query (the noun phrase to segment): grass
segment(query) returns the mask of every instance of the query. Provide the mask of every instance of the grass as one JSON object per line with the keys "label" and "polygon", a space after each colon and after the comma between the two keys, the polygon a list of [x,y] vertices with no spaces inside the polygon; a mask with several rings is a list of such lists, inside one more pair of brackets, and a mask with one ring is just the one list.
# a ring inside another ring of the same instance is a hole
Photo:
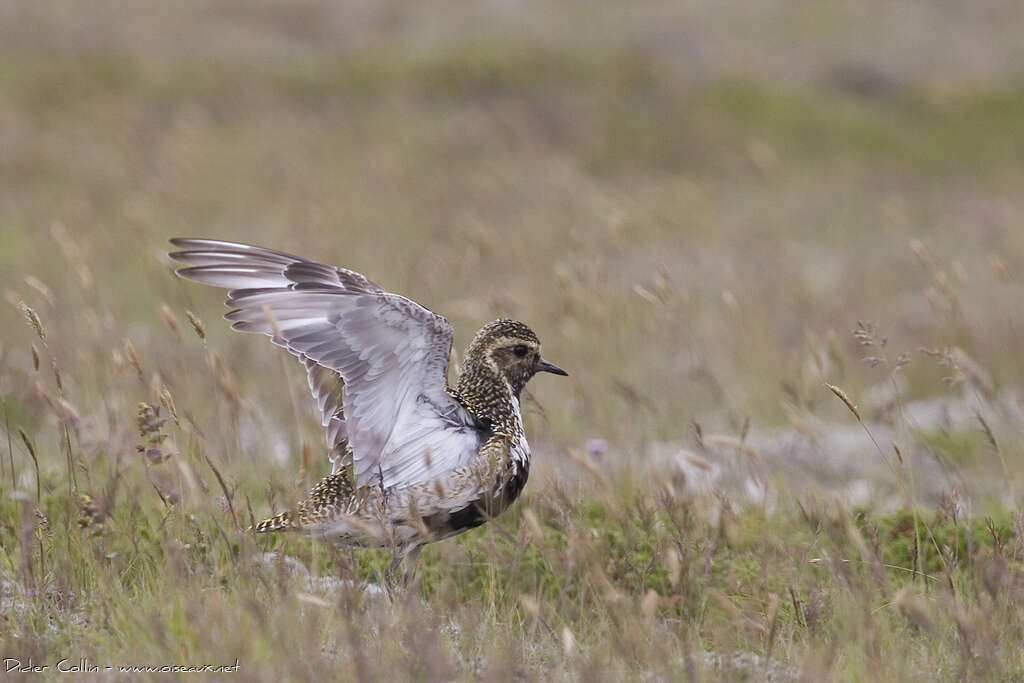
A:
{"label": "grass", "polygon": [[[823,3],[810,14],[773,1],[739,17],[724,8],[556,4],[515,15],[452,4],[423,16],[388,2],[349,8],[313,0],[283,10],[272,3],[99,4],[87,14],[42,1],[0,28],[0,295],[0,656],[49,665],[47,681],[62,657],[105,665],[234,665],[247,680],[376,679],[1023,680],[1024,600],[1019,337],[1023,244],[1018,13],[994,1],[983,11],[922,7],[897,22],[883,4]],[[415,588],[393,604],[362,590],[381,579],[388,553],[335,549],[290,535],[254,538],[243,531],[253,518],[284,509],[327,469],[301,368],[266,342],[228,331],[217,294],[174,279],[163,252],[174,234],[248,240],[353,268],[449,317],[461,351],[478,325],[502,314],[526,319],[571,378],[535,380],[524,405],[535,465],[522,500],[495,522],[424,551]],[[105,669],[86,676],[124,681],[137,675]]]}

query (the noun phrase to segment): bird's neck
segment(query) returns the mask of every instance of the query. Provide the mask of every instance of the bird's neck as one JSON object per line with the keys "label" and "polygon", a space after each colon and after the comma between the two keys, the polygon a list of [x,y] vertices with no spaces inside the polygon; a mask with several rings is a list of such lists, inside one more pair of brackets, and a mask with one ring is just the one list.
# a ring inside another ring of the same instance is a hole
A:
{"label": "bird's neck", "polygon": [[488,363],[474,359],[467,358],[453,393],[479,423],[494,433],[505,434],[510,436],[521,434],[523,429],[521,415],[519,409],[519,392],[522,387],[513,387],[505,377]]}

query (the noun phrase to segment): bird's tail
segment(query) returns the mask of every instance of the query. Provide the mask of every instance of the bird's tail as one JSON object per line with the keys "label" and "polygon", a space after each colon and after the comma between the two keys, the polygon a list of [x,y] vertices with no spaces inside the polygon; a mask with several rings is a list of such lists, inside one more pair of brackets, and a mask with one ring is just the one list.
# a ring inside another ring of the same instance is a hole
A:
{"label": "bird's tail", "polygon": [[251,528],[257,533],[266,533],[287,530],[293,530],[299,528],[290,512],[283,512],[273,517],[265,519],[257,523]]}

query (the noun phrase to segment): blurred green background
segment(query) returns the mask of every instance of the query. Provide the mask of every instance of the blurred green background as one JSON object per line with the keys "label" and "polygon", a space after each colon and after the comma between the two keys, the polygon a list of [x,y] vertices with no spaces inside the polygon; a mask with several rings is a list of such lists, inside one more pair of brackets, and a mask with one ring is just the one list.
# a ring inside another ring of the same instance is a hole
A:
{"label": "blurred green background", "polygon": [[[624,444],[689,438],[689,422],[776,424],[786,418],[780,399],[809,405],[826,398],[837,417],[844,409],[820,391],[823,378],[857,393],[885,376],[859,369],[851,330],[859,319],[875,321],[897,352],[923,347],[960,346],[1003,386],[1020,387],[1021,268],[1024,264],[1024,12],[1015,1],[970,3],[801,2],[723,3],[442,2],[410,7],[404,2],[37,2],[0,7],[0,272],[7,301],[25,300],[42,315],[58,358],[88,375],[69,371],[69,399],[91,413],[116,383],[111,350],[131,338],[145,368],[187,395],[186,359],[171,347],[157,311],[160,303],[198,312],[247,391],[286,420],[291,410],[254,370],[274,357],[259,341],[226,334],[216,295],[173,279],[163,256],[168,236],[191,235],[250,241],[355,269],[449,317],[461,349],[480,324],[499,315],[520,316],[539,331],[548,354],[572,372],[571,382],[541,381],[533,388],[550,422],[540,439],[573,440],[597,435]],[[29,333],[14,305],[0,310],[7,360],[0,374],[6,392],[22,396]],[[942,372],[917,359],[904,369],[918,397],[942,391]],[[833,365],[807,375],[806,363],[831,348],[857,369]],[[44,411],[30,395],[18,409],[36,417]]]}

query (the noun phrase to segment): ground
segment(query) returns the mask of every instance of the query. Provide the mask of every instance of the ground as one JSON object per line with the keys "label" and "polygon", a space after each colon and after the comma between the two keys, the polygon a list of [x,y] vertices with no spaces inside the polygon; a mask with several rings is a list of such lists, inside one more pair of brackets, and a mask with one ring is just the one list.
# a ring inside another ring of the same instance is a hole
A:
{"label": "ground", "polygon": [[[47,0],[0,6],[0,657],[50,668],[24,677],[58,678],[57,661],[88,659],[95,679],[131,677],[117,666],[234,666],[249,680],[378,679],[1023,680],[1024,590],[1022,297],[1024,293],[1024,14],[1013,0],[955,4],[768,0],[750,7],[718,3],[461,3],[206,1],[72,4]],[[352,268],[450,318],[459,354],[480,324],[502,315],[524,319],[571,378],[537,377],[524,404],[535,464],[523,499],[497,521],[424,551],[415,586],[393,603],[374,592],[388,554],[334,549],[291,535],[255,538],[243,531],[251,520],[285,508],[329,467],[301,366],[262,339],[229,332],[219,293],[173,277],[166,239],[180,235],[246,240]]]}

